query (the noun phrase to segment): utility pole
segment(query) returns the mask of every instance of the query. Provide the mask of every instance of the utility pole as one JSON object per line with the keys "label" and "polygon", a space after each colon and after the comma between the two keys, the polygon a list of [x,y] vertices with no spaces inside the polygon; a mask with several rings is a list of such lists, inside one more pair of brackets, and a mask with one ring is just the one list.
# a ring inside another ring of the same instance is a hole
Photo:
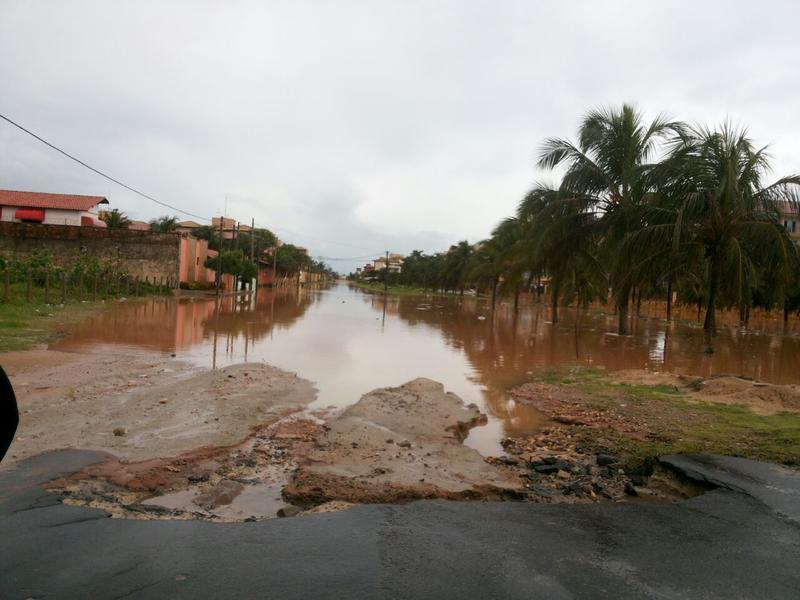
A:
{"label": "utility pole", "polygon": [[[250,243],[250,260],[256,268],[256,275],[255,288],[259,287],[258,286],[258,265],[254,258],[255,227],[254,226],[254,218],[251,218]],[[251,292],[253,288],[251,281]]]}
{"label": "utility pole", "polygon": [[223,232],[223,225],[224,217],[220,217],[219,239],[218,256],[216,291],[216,296],[219,296],[220,292],[221,284],[221,277],[222,273],[221,269],[222,265]]}
{"label": "utility pole", "polygon": [[388,286],[389,264],[389,251],[387,250],[385,254],[385,265],[384,274],[385,278],[384,283],[384,293],[386,294],[388,291]]}
{"label": "utility pole", "polygon": [[277,238],[273,247],[273,286],[277,288],[277,270],[276,272],[277,254],[278,251]]}

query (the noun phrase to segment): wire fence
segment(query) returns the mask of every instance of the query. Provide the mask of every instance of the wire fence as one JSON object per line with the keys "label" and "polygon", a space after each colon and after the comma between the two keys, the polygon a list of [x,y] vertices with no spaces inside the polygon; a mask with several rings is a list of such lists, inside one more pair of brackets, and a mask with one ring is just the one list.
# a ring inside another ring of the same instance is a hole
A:
{"label": "wire fence", "polygon": [[98,301],[125,297],[130,298],[155,295],[170,295],[177,284],[174,279],[166,277],[135,276],[118,270],[111,264],[101,265],[96,259],[84,258],[68,265],[54,264],[45,254],[35,254],[22,260],[0,258],[0,302],[16,304],[65,304],[69,302]]}

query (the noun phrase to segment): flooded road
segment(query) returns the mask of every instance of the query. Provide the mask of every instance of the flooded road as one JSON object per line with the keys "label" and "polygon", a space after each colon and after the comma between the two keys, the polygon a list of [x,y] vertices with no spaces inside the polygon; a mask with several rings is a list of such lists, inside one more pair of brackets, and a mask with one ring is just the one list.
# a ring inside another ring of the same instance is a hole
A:
{"label": "flooded road", "polygon": [[225,297],[217,314],[214,298],[155,299],[144,302],[119,303],[77,326],[69,336],[52,347],[62,350],[111,351],[120,346],[152,351],[210,368],[248,361],[265,362],[312,380],[320,391],[315,407],[348,406],[374,388],[398,385],[420,376],[438,380],[468,403],[473,402],[489,415],[489,425],[473,429],[466,443],[484,454],[500,454],[499,440],[504,436],[528,432],[542,424],[542,416],[529,407],[515,404],[505,391],[543,368],[576,365],[603,367],[612,370],[639,368],[707,376],[718,373],[743,375],[775,383],[800,383],[800,338],[795,325],[784,334],[781,323],[766,320],[746,331],[733,326],[720,328],[714,355],[704,355],[702,330],[688,322],[668,324],[657,318],[635,319],[631,336],[616,337],[616,318],[612,315],[562,309],[560,322],[554,327],[544,306],[525,306],[515,316],[509,304],[501,302],[493,318],[487,301],[470,297],[387,297],[366,293],[341,283],[327,289],[298,289],[261,290],[255,300]]}

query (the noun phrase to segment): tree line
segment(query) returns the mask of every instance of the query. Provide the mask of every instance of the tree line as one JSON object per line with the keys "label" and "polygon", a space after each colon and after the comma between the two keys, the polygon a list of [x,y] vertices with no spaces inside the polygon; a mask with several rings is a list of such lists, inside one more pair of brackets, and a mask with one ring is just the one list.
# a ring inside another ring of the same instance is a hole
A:
{"label": "tree line", "polygon": [[800,203],[800,176],[792,175],[771,179],[771,157],[767,147],[756,147],[745,129],[727,122],[715,127],[689,124],[659,116],[649,122],[631,105],[590,111],[579,125],[577,140],[550,138],[542,144],[537,163],[556,183],[537,182],[520,201],[516,213],[497,224],[490,237],[473,246],[465,241],[433,256],[416,251],[407,257],[398,280],[407,285],[462,292],[467,288],[489,291],[493,295],[539,290],[546,283],[554,322],[558,319],[558,306],[576,302],[584,307],[594,301],[612,302],[618,315],[618,333],[628,334],[629,313],[643,300],[663,299],[670,319],[673,299],[705,311],[706,349],[711,352],[717,309],[736,309],[745,324],[753,307],[782,310],[785,317],[800,310],[800,261],[797,248],[781,221],[782,206],[796,211]]}

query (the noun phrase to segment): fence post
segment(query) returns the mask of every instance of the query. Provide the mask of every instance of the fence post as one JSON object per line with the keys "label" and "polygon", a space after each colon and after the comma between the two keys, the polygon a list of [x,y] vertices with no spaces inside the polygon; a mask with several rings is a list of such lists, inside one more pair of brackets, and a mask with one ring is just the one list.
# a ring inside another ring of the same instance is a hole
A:
{"label": "fence post", "polygon": [[44,275],[44,303],[47,304],[49,303],[49,265],[46,265]]}
{"label": "fence post", "polygon": [[94,273],[93,280],[92,297],[92,301],[96,301],[97,297],[98,280],[99,276],[98,272],[96,270]]}
{"label": "fence post", "polygon": [[84,297],[85,288],[84,279],[84,273],[82,269],[78,275],[78,293],[79,301],[83,303]]}
{"label": "fence post", "polygon": [[66,305],[67,285],[67,273],[65,268],[62,272],[62,284],[61,303]]}
{"label": "fence post", "polygon": [[4,279],[4,301],[9,303],[10,287],[10,270],[7,265],[5,270]]}
{"label": "fence post", "polygon": [[108,296],[109,286],[109,275],[106,271],[104,274],[102,285],[103,289],[103,300],[106,301]]}
{"label": "fence post", "polygon": [[30,266],[26,272],[26,301],[29,302],[31,301],[32,276]]}

